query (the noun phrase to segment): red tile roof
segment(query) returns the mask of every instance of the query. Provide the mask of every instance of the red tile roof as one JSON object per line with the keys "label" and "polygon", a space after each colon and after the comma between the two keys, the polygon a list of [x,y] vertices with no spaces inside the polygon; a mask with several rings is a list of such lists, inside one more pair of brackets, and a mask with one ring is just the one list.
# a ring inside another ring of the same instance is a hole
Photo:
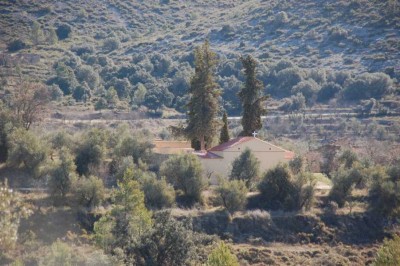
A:
{"label": "red tile roof", "polygon": [[241,143],[243,143],[251,140],[255,138],[253,137],[240,137],[230,140],[229,141],[214,147],[208,150],[211,151],[223,151]]}
{"label": "red tile roof", "polygon": [[198,151],[193,153],[194,154],[203,159],[217,159],[224,158],[220,156],[211,152],[207,151]]}

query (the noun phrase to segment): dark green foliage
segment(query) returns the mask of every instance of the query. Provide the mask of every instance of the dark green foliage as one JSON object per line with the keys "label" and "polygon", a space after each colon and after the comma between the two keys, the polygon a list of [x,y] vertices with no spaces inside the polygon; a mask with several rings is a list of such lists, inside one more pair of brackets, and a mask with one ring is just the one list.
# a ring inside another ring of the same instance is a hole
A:
{"label": "dark green foliage", "polygon": [[290,171],[286,165],[279,165],[274,168],[267,171],[267,172],[259,184],[258,188],[266,202],[267,207],[273,209],[287,209],[292,206],[285,206],[287,205],[291,205],[292,200],[292,196],[295,192],[295,188],[292,182],[292,177]]}
{"label": "dark green foliage", "polygon": [[74,189],[73,190],[74,197],[78,202],[82,206],[89,208],[95,207],[100,205],[105,198],[105,190],[103,182],[101,179],[92,175],[88,177],[81,176],[73,185]]}
{"label": "dark green foliage", "polygon": [[141,237],[148,233],[151,228],[152,223],[151,214],[146,208],[144,202],[144,195],[140,188],[139,182],[134,179],[134,172],[131,170],[127,170],[122,181],[118,183],[118,189],[114,191],[113,197],[114,201],[112,209],[98,221],[94,224],[95,238],[96,242],[107,252],[119,250],[119,255],[123,256],[125,264],[135,264],[136,259],[133,253],[134,246],[142,242]]}
{"label": "dark green foliage", "polygon": [[333,186],[329,194],[329,199],[337,203],[339,207],[343,207],[350,197],[353,189],[355,186],[360,184],[365,181],[366,177],[362,167],[355,167],[351,169],[344,169],[340,168],[339,170],[335,172],[332,179],[333,183]]}
{"label": "dark green foliage", "polygon": [[202,245],[201,240],[192,230],[191,222],[187,220],[179,221],[172,217],[169,212],[164,211],[154,214],[154,226],[145,233],[138,243],[133,243],[130,248],[130,252],[128,256],[133,257],[136,265],[158,265],[162,266],[175,265],[187,265],[195,260],[196,256],[196,249]]}
{"label": "dark green foliage", "polygon": [[16,52],[22,49],[26,48],[26,43],[20,39],[16,39],[12,41],[7,45],[7,50],[10,52]]}
{"label": "dark green foliage", "polygon": [[93,89],[97,88],[98,85],[100,81],[100,78],[98,74],[91,66],[86,65],[78,68],[76,72],[76,78],[77,78],[79,82],[83,83],[84,81],[89,87],[89,88]]}
{"label": "dark green foliage", "polygon": [[317,97],[317,101],[320,102],[326,102],[332,99],[333,98],[335,98],[338,93],[341,92],[342,88],[340,85],[333,82],[328,82],[322,86],[320,91],[318,92]]}
{"label": "dark green foliage", "polygon": [[290,161],[289,162],[289,166],[292,173],[296,175],[303,171],[304,165],[304,158],[300,155],[295,155],[297,156]]}
{"label": "dark green foliage", "polygon": [[235,211],[239,211],[244,209],[247,203],[247,196],[248,190],[244,181],[240,180],[234,180],[230,181],[222,180],[220,184],[216,190],[218,200],[232,215]]}
{"label": "dark green foliage", "polygon": [[279,108],[281,110],[287,112],[294,112],[303,110],[306,106],[306,100],[303,94],[299,93],[295,94],[297,95],[293,95],[289,98],[286,98],[284,102]]}
{"label": "dark green foliage", "polygon": [[16,167],[22,166],[32,174],[37,177],[39,176],[39,172],[41,165],[45,162],[47,154],[47,148],[43,142],[39,139],[33,133],[22,128],[14,130],[9,136],[8,141],[9,148],[8,159],[7,161],[9,165]]}
{"label": "dark green foliage", "polygon": [[77,173],[80,175],[85,175],[89,174],[90,167],[95,167],[99,166],[103,159],[107,137],[104,132],[99,129],[95,128],[88,132],[84,137],[82,144],[78,148],[76,152],[76,156],[75,163],[77,167]]}
{"label": "dark green foliage", "polygon": [[203,176],[203,172],[201,164],[199,160],[196,155],[190,154],[183,154],[181,155],[174,156],[167,160],[163,162],[160,168],[160,175],[166,177],[167,181],[173,185],[176,190],[181,190],[183,194],[187,199],[188,203],[192,203],[201,201],[201,192],[206,188],[206,183]]}
{"label": "dark green foliage", "polygon": [[219,107],[218,104],[218,97],[220,93],[218,84],[215,81],[213,75],[217,62],[217,55],[210,50],[210,46],[208,40],[200,47],[196,48],[195,53],[195,73],[191,80],[190,92],[191,96],[190,102],[188,104],[188,117],[187,126],[184,131],[186,136],[190,139],[196,139],[200,141],[200,149],[205,151],[205,138],[214,136],[217,129],[218,123],[215,118]]}
{"label": "dark green foliage", "polygon": [[280,164],[274,168],[267,171],[267,172],[258,186],[265,208],[276,210],[277,209],[282,209],[287,211],[304,209],[310,209],[314,200],[314,183],[311,173],[300,172],[296,177],[293,177],[289,170],[288,166]]}
{"label": "dark green foliage", "polygon": [[96,102],[94,108],[96,109],[94,110],[99,110],[106,109],[108,106],[107,100],[102,97],[100,97]]}
{"label": "dark green foliage", "polygon": [[[237,97],[237,94],[240,90],[242,86],[241,82],[240,82],[236,76],[232,75],[231,76],[223,77],[219,76],[219,80],[218,81],[221,87],[223,88],[222,93],[223,103],[223,107],[227,112],[230,115],[238,116],[241,114],[242,110],[241,103],[239,97]],[[239,72],[239,70],[236,71]]]}
{"label": "dark green foliage", "polygon": [[51,194],[54,199],[57,199],[58,197],[65,198],[66,194],[70,191],[72,180],[75,175],[75,171],[76,167],[74,163],[74,159],[70,153],[67,149],[62,149],[60,152],[60,164],[52,171],[49,183]]}
{"label": "dark green foliage", "polygon": [[243,130],[240,135],[245,136],[250,136],[253,132],[261,129],[262,125],[261,116],[266,115],[267,111],[264,105],[264,103],[269,96],[262,96],[263,89],[263,85],[261,81],[256,78],[256,66],[257,62],[250,56],[245,57],[241,57],[241,61],[243,66],[246,77],[246,81],[245,85],[241,90],[238,95],[241,99],[243,111],[242,122]]}
{"label": "dark green foliage", "polygon": [[73,147],[74,143],[71,135],[64,131],[59,131],[53,135],[50,141],[53,149],[62,149],[63,147],[71,149]]}
{"label": "dark green foliage", "polygon": [[56,30],[56,33],[59,40],[63,40],[69,37],[71,33],[72,29],[73,28],[69,25],[67,24],[63,24],[59,26],[58,26]]}
{"label": "dark green foliage", "polygon": [[222,126],[220,134],[220,138],[219,143],[221,144],[226,142],[230,140],[228,125],[228,121],[226,112],[224,112],[223,119],[223,126]]}
{"label": "dark green foliage", "polygon": [[152,74],[156,77],[162,77],[168,74],[170,71],[173,64],[172,59],[168,56],[164,54],[156,53],[150,59],[154,67]]}
{"label": "dark green foliage", "polygon": [[148,161],[152,154],[152,149],[154,146],[152,142],[143,136],[135,135],[133,136],[121,136],[118,144],[116,145],[114,153],[117,157],[121,157],[132,156],[135,164],[138,164],[140,159],[145,162]]}
{"label": "dark green foliage", "polygon": [[94,47],[91,45],[86,44],[82,44],[80,45],[76,45],[72,46],[71,51],[72,51],[77,55],[81,57],[84,55],[89,54],[93,54],[95,51]]}
{"label": "dark green foliage", "polygon": [[370,200],[370,209],[381,217],[384,218],[400,218],[400,173],[399,166],[393,166],[388,169],[377,168],[372,174],[372,178],[373,182],[372,186],[369,192]]}
{"label": "dark green foliage", "polygon": [[313,105],[317,97],[317,94],[320,89],[320,87],[314,80],[310,79],[311,80],[307,80],[299,82],[298,84],[293,87],[292,92],[295,93],[301,93],[305,98],[308,105]]}
{"label": "dark green foliage", "polygon": [[246,148],[239,157],[234,160],[232,164],[232,170],[230,175],[230,179],[235,180],[241,180],[245,182],[247,188],[252,189],[256,184],[258,180],[259,176],[259,166],[260,164],[258,160],[251,151],[250,149]]}
{"label": "dark green foliage", "polygon": [[175,202],[175,192],[173,187],[167,183],[164,178],[158,179],[154,176],[148,176],[141,181],[143,190],[145,197],[145,203],[147,208],[152,209],[156,209],[171,208]]}
{"label": "dark green foliage", "polygon": [[289,97],[291,94],[293,87],[301,81],[302,81],[304,75],[300,69],[294,66],[293,62],[287,61],[280,61],[270,69],[270,74],[268,88],[268,92],[273,96],[280,98]]}
{"label": "dark green foliage", "polygon": [[347,149],[339,156],[339,161],[344,164],[344,167],[347,168],[351,168],[356,161],[357,163],[358,159],[357,154],[351,150]]}
{"label": "dark green foliage", "polygon": [[144,97],[143,105],[147,107],[152,110],[156,110],[164,106],[170,107],[172,103],[173,97],[174,97],[172,93],[170,93],[166,87],[162,87],[158,85],[153,84],[149,84],[149,88],[146,93]]}
{"label": "dark green foliage", "polygon": [[118,95],[119,99],[123,99],[128,97],[131,93],[132,89],[132,87],[128,79],[127,78],[119,79],[118,79],[114,77],[108,82],[107,83],[106,88],[113,87],[116,91]]}
{"label": "dark green foliage", "polygon": [[72,96],[76,101],[81,101],[85,102],[90,99],[91,92],[90,91],[90,90],[86,84],[85,82],[83,86],[81,85],[77,86],[73,91]]}
{"label": "dark green foliage", "polygon": [[111,51],[113,51],[119,48],[121,44],[119,39],[115,37],[111,37],[106,39],[105,39],[103,43],[103,49],[110,52]]}
{"label": "dark green foliage", "polygon": [[344,88],[343,93],[343,98],[346,100],[351,101],[363,99],[368,99],[372,98],[379,99],[385,95],[385,94],[389,93],[392,88],[392,81],[389,76],[383,73],[367,73],[360,75],[355,78],[350,80]]}
{"label": "dark green foliage", "polygon": [[348,37],[349,34],[347,30],[339,26],[335,26],[329,29],[329,38],[330,40],[338,42],[344,40]]}
{"label": "dark green foliage", "polygon": [[48,83],[51,84],[57,84],[62,91],[63,91],[64,95],[70,95],[75,87],[77,86],[78,82],[75,77],[74,70],[69,66],[62,62],[58,63],[55,70],[56,70],[56,77],[49,80]]}
{"label": "dark green foliage", "polygon": [[328,176],[337,168],[337,158],[339,147],[334,145],[324,145],[320,150],[321,154],[323,158],[322,162],[320,164],[320,171]]}
{"label": "dark green foliage", "polygon": [[50,86],[49,90],[50,96],[52,101],[57,101],[61,99],[63,95],[63,92],[58,85],[54,84]]}

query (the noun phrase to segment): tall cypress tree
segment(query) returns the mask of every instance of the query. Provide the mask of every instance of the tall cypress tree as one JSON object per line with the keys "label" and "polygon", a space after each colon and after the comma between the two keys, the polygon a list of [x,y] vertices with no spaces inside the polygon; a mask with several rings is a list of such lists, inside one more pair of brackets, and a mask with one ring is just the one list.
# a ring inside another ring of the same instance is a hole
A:
{"label": "tall cypress tree", "polygon": [[250,56],[240,58],[243,66],[246,77],[246,81],[245,85],[241,90],[238,95],[242,103],[243,111],[242,121],[243,131],[239,134],[242,136],[251,136],[253,132],[262,128],[261,116],[267,114],[267,110],[262,104],[267,100],[269,96],[262,96],[263,85],[261,81],[256,78],[256,60]]}
{"label": "tall cypress tree", "polygon": [[216,115],[219,108],[218,101],[218,97],[220,94],[219,85],[214,81],[213,72],[217,63],[217,54],[210,50],[210,46],[208,40],[201,46],[196,48],[195,53],[195,73],[191,80],[191,85],[189,90],[191,97],[188,106],[188,115],[187,126],[185,129],[185,135],[192,140],[196,140],[200,142],[200,149],[205,151],[206,139],[212,139],[216,132],[218,125],[218,121],[216,121]]}
{"label": "tall cypress tree", "polygon": [[223,120],[223,125],[221,129],[220,136],[220,144],[227,142],[230,139],[228,127],[227,113],[225,112],[224,111]]}

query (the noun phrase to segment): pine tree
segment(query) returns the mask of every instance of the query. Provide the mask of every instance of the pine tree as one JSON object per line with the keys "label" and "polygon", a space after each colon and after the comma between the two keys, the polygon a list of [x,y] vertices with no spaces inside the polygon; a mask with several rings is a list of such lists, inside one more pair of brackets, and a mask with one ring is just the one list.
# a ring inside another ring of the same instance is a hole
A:
{"label": "pine tree", "polygon": [[220,144],[224,143],[228,141],[229,141],[230,137],[229,135],[228,124],[227,116],[226,112],[224,112],[223,119],[223,126],[220,133]]}
{"label": "pine tree", "polygon": [[263,85],[261,81],[256,78],[256,60],[250,56],[240,58],[243,66],[246,77],[246,81],[245,85],[238,94],[241,100],[243,109],[243,113],[242,122],[243,130],[240,135],[243,136],[251,136],[254,131],[261,129],[262,125],[261,116],[266,115],[267,111],[263,104],[267,100],[269,96],[263,96],[262,93]]}
{"label": "pine tree", "polygon": [[213,71],[217,63],[217,55],[210,48],[209,42],[206,40],[204,44],[200,47],[196,48],[195,53],[195,73],[191,80],[191,85],[189,90],[191,97],[188,107],[188,117],[187,126],[185,129],[185,135],[193,140],[198,140],[200,143],[200,149],[205,151],[206,140],[207,138],[212,139],[212,136],[215,135],[217,129],[218,123],[215,118],[219,107],[218,102],[218,96],[220,95],[219,86],[215,81],[213,75]]}

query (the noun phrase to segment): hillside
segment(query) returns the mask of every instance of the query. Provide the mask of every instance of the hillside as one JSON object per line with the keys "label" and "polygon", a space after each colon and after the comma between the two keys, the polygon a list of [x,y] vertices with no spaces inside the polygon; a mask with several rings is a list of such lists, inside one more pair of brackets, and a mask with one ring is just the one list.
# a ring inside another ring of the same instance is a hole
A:
{"label": "hillside", "polygon": [[[103,96],[110,87],[114,87],[120,99],[129,102],[118,107],[125,109],[136,108],[142,105],[151,110],[157,110],[162,105],[184,111],[182,107],[186,102],[186,93],[193,70],[193,49],[207,38],[220,58],[217,79],[223,90],[224,107],[231,115],[240,113],[238,100],[234,99],[242,78],[238,57],[243,54],[250,54],[259,60],[259,76],[266,86],[266,92],[277,98],[287,97],[294,93],[292,88],[298,83],[312,79],[318,84],[316,91],[331,81],[343,87],[346,80],[338,78],[337,72],[356,78],[358,74],[366,72],[385,72],[392,80],[388,86],[395,90],[399,79],[400,43],[400,6],[397,1],[374,1],[370,0],[336,1],[303,0],[299,1],[262,1],[258,0],[190,1],[157,0],[147,1],[110,0],[100,1],[23,1],[16,0],[0,2],[0,63],[2,76],[7,80],[17,75],[18,69],[26,76],[58,85],[65,95],[73,94],[76,100],[81,101],[84,94],[96,102],[95,96]],[[289,84],[279,78],[279,71],[284,68],[295,68],[294,81]],[[60,61],[75,72],[72,80],[60,80]],[[68,24],[72,30],[66,39],[61,39],[58,30]],[[144,84],[146,96],[143,100],[135,94],[140,84]],[[24,44],[16,49],[9,44],[18,39]],[[58,35],[58,42],[51,38],[55,29]],[[287,89],[288,93],[277,93],[281,86]]]}

